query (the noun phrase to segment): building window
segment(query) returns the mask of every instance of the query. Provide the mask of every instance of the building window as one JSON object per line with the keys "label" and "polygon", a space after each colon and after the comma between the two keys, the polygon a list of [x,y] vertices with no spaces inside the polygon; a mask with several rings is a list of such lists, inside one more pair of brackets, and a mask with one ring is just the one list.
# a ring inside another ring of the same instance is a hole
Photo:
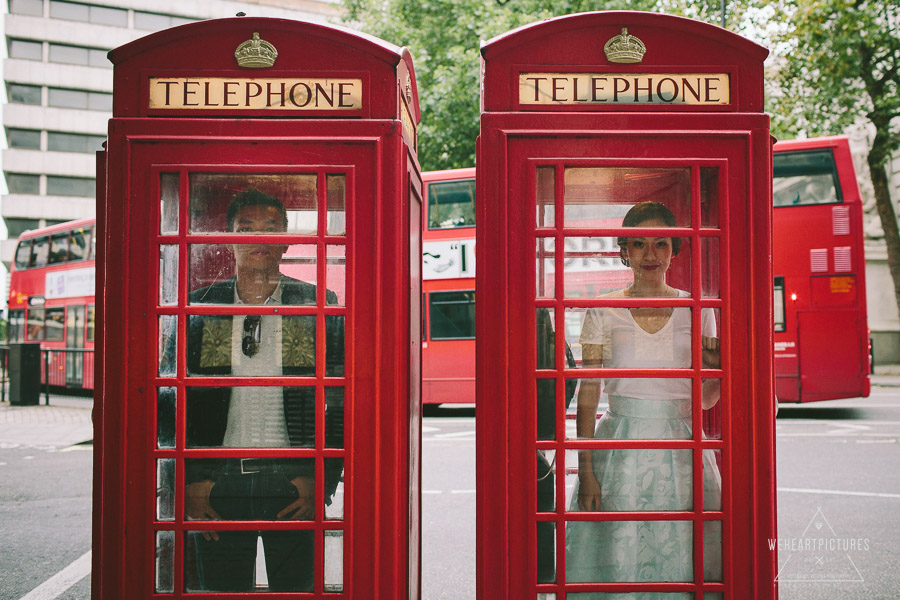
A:
{"label": "building window", "polygon": [[[11,218],[7,217],[5,221],[8,233],[8,239],[16,239],[26,231],[36,229],[40,227],[40,221],[36,219],[16,218]],[[27,261],[28,251],[25,255],[25,264],[27,267]],[[28,245],[28,240],[22,243]]]}
{"label": "building window", "polygon": [[41,144],[41,131],[24,129],[7,128],[7,138],[9,148],[26,149],[40,150]]}
{"label": "building window", "polygon": [[50,43],[49,48],[49,62],[53,63],[82,65],[89,66],[107,68],[112,68],[112,64],[107,60],[106,51],[99,49],[57,44]]}
{"label": "building window", "polygon": [[135,11],[134,16],[134,28],[149,31],[156,31],[194,22],[194,19],[173,16],[139,11]]}
{"label": "building window", "polygon": [[34,16],[43,17],[43,0],[9,0],[9,12],[13,14]]}
{"label": "building window", "polygon": [[11,83],[7,84],[8,99],[10,103],[17,103],[33,105],[41,105],[41,86],[35,86]]}
{"label": "building window", "polygon": [[48,102],[50,107],[81,109],[103,111],[108,112],[112,110],[112,94],[99,92],[92,92],[81,90],[74,90],[55,88],[49,88]]}
{"label": "building window", "polygon": [[50,0],[50,17],[59,19],[86,22],[103,25],[109,25],[121,27],[127,27],[127,11],[121,9]]}
{"label": "building window", "polygon": [[65,308],[60,307],[58,308],[48,308],[45,310],[46,314],[45,325],[45,341],[64,341],[65,337]]}
{"label": "building window", "polygon": [[42,46],[42,42],[8,39],[8,50],[10,58],[32,60],[39,61],[43,61]]}
{"label": "building window", "polygon": [[475,179],[451,181],[428,184],[428,229],[434,229],[469,227],[475,227]]}
{"label": "building window", "polygon": [[91,153],[101,149],[106,136],[63,133],[59,132],[48,132],[48,151],[68,152]]}
{"label": "building window", "polygon": [[40,195],[40,175],[26,174],[6,173],[7,186],[10,194],[15,194]]}
{"label": "building window", "polygon": [[94,197],[96,193],[95,179],[91,178],[82,178],[55,176],[47,176],[47,195],[58,196]]}
{"label": "building window", "polygon": [[455,291],[453,292],[433,292],[429,294],[430,335],[430,339],[434,340],[443,339],[475,339],[475,291]]}

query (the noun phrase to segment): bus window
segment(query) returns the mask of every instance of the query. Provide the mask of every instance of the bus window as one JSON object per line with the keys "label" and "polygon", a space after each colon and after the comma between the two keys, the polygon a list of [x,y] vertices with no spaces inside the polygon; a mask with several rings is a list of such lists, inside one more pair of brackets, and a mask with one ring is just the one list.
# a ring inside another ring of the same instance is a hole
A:
{"label": "bus window", "polygon": [[46,236],[33,239],[31,256],[29,263],[29,268],[42,267],[47,265],[49,246],[49,238]]}
{"label": "bus window", "polygon": [[57,308],[49,308],[45,309],[45,326],[44,330],[45,334],[44,340],[48,341],[64,341],[65,335],[65,308],[59,307]]}
{"label": "bus window", "polygon": [[775,277],[774,284],[774,331],[779,332],[785,332],[785,314],[784,291],[784,277]]}
{"label": "bus window", "polygon": [[27,316],[27,324],[26,341],[42,341],[44,338],[44,320],[45,316],[43,308],[29,308]]}
{"label": "bus window", "polygon": [[53,234],[50,240],[50,244],[48,256],[48,264],[56,264],[65,262],[68,258],[69,236],[68,232]]}
{"label": "bus window", "polygon": [[91,228],[80,228],[72,231],[68,252],[69,250],[68,261],[84,260],[88,258],[91,245]]}
{"label": "bus window", "polygon": [[431,183],[428,188],[428,229],[436,229],[467,227],[475,227],[475,179],[449,181]]}
{"label": "bus window", "polygon": [[15,256],[15,266],[17,270],[28,269],[31,250],[31,240],[23,240],[18,244]]}
{"label": "bus window", "polygon": [[475,339],[475,291],[453,291],[451,292],[431,292],[429,296],[430,312],[430,339],[434,340],[449,339]]}
{"label": "bus window", "polygon": [[92,304],[87,305],[86,320],[86,338],[88,342],[94,342],[95,328],[95,306],[96,305]]}
{"label": "bus window", "polygon": [[8,337],[8,342],[20,342],[24,340],[24,310],[9,310]]}
{"label": "bus window", "polygon": [[843,201],[833,154],[830,149],[809,151],[774,153],[774,185],[773,190],[774,206],[787,206],[838,203]]}

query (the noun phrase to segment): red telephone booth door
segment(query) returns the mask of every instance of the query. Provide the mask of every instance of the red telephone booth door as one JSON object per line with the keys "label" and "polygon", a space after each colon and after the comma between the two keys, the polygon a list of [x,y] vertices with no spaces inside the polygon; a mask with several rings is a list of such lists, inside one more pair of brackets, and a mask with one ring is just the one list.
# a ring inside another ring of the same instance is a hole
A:
{"label": "red telephone booth door", "polygon": [[[765,114],[698,114],[683,107],[602,107],[548,103],[532,115],[512,95],[512,111],[483,112],[479,151],[478,394],[479,419],[479,598],[487,599],[714,598],[775,598],[775,560],[765,541],[774,537],[773,419],[772,410],[770,139]],[[584,73],[601,67],[565,66],[542,45],[560,39],[562,57],[602,54],[601,44],[627,26],[671,72],[690,72],[673,56],[661,54],[662,38],[688,40],[685,22],[654,15],[603,13],[568,17],[521,30],[485,49],[485,101],[507,81],[539,80],[548,98],[583,96]],[[626,79],[633,87],[639,76],[664,70],[651,61]],[[612,64],[612,73],[632,67]]]}

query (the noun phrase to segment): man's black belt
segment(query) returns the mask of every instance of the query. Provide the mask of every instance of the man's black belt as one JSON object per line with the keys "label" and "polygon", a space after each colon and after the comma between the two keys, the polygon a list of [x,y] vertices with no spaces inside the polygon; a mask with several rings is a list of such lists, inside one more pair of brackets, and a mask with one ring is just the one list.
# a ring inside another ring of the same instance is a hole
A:
{"label": "man's black belt", "polygon": [[238,458],[226,460],[225,474],[232,475],[248,475],[264,473],[270,474],[283,472],[283,462],[277,459],[265,458]]}

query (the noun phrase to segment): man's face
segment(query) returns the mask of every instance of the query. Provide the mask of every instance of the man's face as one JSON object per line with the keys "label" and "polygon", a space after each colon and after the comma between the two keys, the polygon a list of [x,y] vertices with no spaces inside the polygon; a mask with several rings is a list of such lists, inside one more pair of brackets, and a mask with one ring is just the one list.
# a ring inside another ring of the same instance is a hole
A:
{"label": "man's face", "polygon": [[[236,266],[238,270],[242,269],[272,273],[278,273],[280,261],[288,247],[283,245],[259,244],[236,244],[231,247],[236,257]],[[232,228],[235,233],[280,233],[285,231],[282,215],[278,209],[272,206],[256,205],[242,207],[236,214]]]}

